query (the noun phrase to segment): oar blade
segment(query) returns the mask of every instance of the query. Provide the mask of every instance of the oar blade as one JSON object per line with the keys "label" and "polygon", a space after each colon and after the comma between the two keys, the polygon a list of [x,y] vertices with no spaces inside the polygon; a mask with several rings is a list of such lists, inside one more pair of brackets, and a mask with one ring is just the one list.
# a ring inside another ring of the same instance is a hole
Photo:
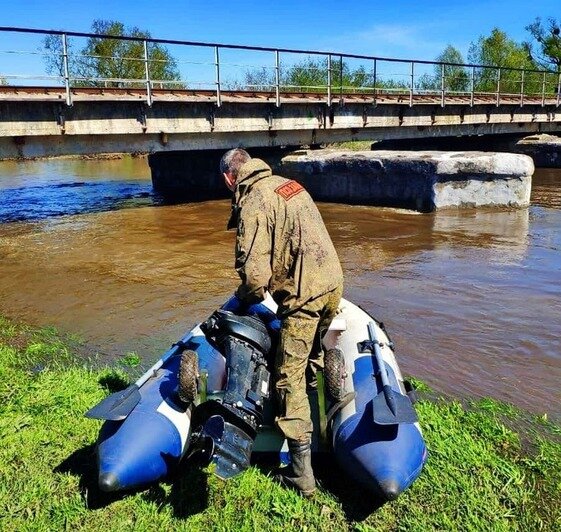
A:
{"label": "oar blade", "polygon": [[396,392],[388,386],[384,391],[380,392],[372,401],[373,411],[373,419],[376,424],[381,425],[391,425],[403,423],[414,423],[418,421],[418,417],[408,397]]}
{"label": "oar blade", "polygon": [[125,419],[139,402],[141,398],[138,386],[134,384],[121,391],[115,392],[107,397],[95,406],[85,413],[85,417],[96,419],[116,421],[120,421]]}

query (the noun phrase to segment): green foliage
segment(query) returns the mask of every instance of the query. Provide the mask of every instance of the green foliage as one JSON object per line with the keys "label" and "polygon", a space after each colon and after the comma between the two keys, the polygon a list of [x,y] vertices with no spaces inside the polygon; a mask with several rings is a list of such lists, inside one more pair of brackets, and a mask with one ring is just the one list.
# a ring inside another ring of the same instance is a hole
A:
{"label": "green foliage", "polygon": [[348,141],[329,144],[328,147],[332,147],[336,149],[341,149],[355,151],[370,151],[373,141],[369,140],[365,141]]}
{"label": "green foliage", "polygon": [[419,89],[424,90],[440,91],[444,85],[444,91],[451,92],[464,92],[470,90],[470,77],[465,67],[453,65],[456,64],[465,64],[464,59],[460,51],[451,45],[448,45],[435,59],[436,62],[443,63],[450,63],[442,66],[440,65],[434,65],[434,74],[431,76],[427,74],[421,76],[417,85]]}
{"label": "green foliage", "polygon": [[[76,52],[70,39],[68,43],[69,73],[73,86],[101,86],[116,87],[121,86],[140,87],[144,84],[133,80],[146,80],[143,41],[136,41],[90,37],[82,49]],[[173,88],[183,88],[175,60],[164,46],[156,43],[148,43],[148,54],[149,74],[152,81]],[[150,33],[136,27],[127,28],[119,21],[95,20],[92,25],[91,32],[98,35],[107,35],[117,37],[134,37],[140,39],[150,39]],[[44,40],[43,45],[48,54],[46,58],[46,71],[50,74],[64,76],[62,38],[58,35],[49,35]]]}
{"label": "green foliage", "polygon": [[124,355],[123,356],[120,361],[120,364],[126,367],[135,368],[139,366],[141,362],[141,359],[139,355],[134,352],[129,352]]}
{"label": "green foliage", "polygon": [[[328,63],[327,57],[323,58],[309,57],[290,66],[280,65],[279,82],[283,90],[309,92],[325,92],[329,84]],[[372,72],[367,71],[363,64],[353,69],[345,61],[333,60],[331,64],[331,86],[334,92],[341,89],[347,91],[372,91],[374,84],[374,77]],[[245,71],[245,83],[237,88],[249,88],[261,90],[274,90],[276,83],[275,73],[268,69],[263,68]],[[402,84],[398,84],[392,81],[384,82],[377,80],[376,87],[402,87]]]}
{"label": "green foliage", "polygon": [[[310,58],[292,66],[285,71],[281,69],[282,74],[281,76],[282,84],[288,88],[293,90],[312,89],[321,89],[327,86],[328,82],[328,64],[326,58],[318,60]],[[332,85],[341,85],[341,81],[339,71],[334,72],[332,69]]]}
{"label": "green foliage", "polygon": [[553,18],[548,18],[546,27],[538,16],[533,23],[529,24],[526,28],[538,45],[539,51],[537,57],[533,52],[531,43],[525,43],[526,50],[540,67],[557,72],[561,72],[561,21],[558,21]]}
{"label": "green foliage", "polygon": [[[181,475],[139,492],[113,496],[100,493],[96,485],[95,442],[101,423],[83,417],[83,413],[117,387],[127,383],[124,372],[107,369],[93,371],[78,361],[59,354],[70,351],[53,330],[33,331],[0,319],[0,470],[0,529],[7,532],[23,530],[216,530],[221,531],[286,530],[290,531],[407,530],[491,530],[498,531],[559,530],[561,526],[561,429],[544,419],[537,423],[524,419],[525,432],[515,430],[524,414],[507,405],[488,399],[471,403],[468,408],[455,401],[420,401],[416,406],[429,451],[429,460],[420,477],[397,501],[380,506],[374,498],[345,477],[331,461],[318,469],[323,487],[310,501],[273,483],[267,469],[252,468],[228,482],[221,481],[207,469],[185,468]],[[30,371],[40,360],[44,366],[41,371]]]}
{"label": "green foliage", "polygon": [[425,393],[427,394],[432,393],[432,389],[424,382],[419,380],[416,378],[412,376],[407,376],[407,378],[415,390],[420,393]]}
{"label": "green foliage", "polygon": [[[522,86],[522,73],[507,69],[536,69],[536,65],[529,56],[525,46],[514,41],[508,37],[506,33],[494,27],[489,36],[482,36],[470,45],[468,56],[468,61],[473,64],[497,67],[502,67],[500,78],[500,92],[516,94],[520,93]],[[498,69],[478,68],[475,74],[475,91],[493,93],[497,91],[498,83]],[[539,74],[527,74],[523,83],[527,94],[541,92],[540,82],[541,78]]]}

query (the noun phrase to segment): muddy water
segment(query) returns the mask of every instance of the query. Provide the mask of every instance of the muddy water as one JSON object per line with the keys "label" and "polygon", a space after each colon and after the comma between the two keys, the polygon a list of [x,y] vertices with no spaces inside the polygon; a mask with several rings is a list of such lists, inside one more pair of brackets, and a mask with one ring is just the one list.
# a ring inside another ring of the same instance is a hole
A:
{"label": "muddy water", "polygon": [[[489,395],[561,419],[561,170],[537,170],[530,209],[423,214],[379,208],[321,204],[320,208],[340,255],[346,277],[346,296],[384,320],[395,342],[402,370],[425,380],[438,390],[462,396]],[[65,331],[79,334],[108,361],[127,351],[136,351],[149,363],[190,327],[217,307],[236,287],[237,279],[232,269],[234,234],[223,229],[230,209],[227,200],[165,207],[152,195],[147,164],[142,158],[122,161],[57,161],[26,163],[0,163],[0,313],[37,325],[51,324]]]}

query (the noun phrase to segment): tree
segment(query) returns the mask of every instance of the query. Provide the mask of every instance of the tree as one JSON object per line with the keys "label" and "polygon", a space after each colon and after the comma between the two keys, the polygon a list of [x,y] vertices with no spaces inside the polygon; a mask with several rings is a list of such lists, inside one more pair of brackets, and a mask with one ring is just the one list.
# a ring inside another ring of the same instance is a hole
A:
{"label": "tree", "polygon": [[457,66],[465,63],[464,59],[460,51],[451,45],[448,45],[434,60],[439,63],[448,63],[443,66],[439,65],[434,65],[434,75],[424,74],[419,78],[418,87],[423,90],[442,90],[442,75],[444,75],[444,89],[449,92],[464,92],[470,89],[470,77],[464,66]]}
{"label": "tree", "polygon": [[[73,80],[73,85],[86,86],[142,86],[142,82],[136,82],[131,80],[146,80],[143,39],[150,39],[150,33],[136,28],[127,28],[119,21],[95,20],[92,25],[92,33],[99,35],[108,35],[116,37],[134,37],[142,40],[137,41],[96,37],[90,37],[82,49],[77,54],[72,43],[68,42],[68,57],[69,75]],[[148,43],[148,61],[150,78],[153,82],[170,85],[174,88],[183,87],[181,83],[168,83],[179,82],[180,76],[175,60],[164,46],[157,43]],[[64,76],[64,66],[62,54],[62,38],[58,35],[49,35],[44,40],[44,47],[47,51],[46,68],[48,74]]]}
{"label": "tree", "polygon": [[[488,37],[481,36],[476,42],[471,43],[468,53],[468,61],[473,64],[495,67],[501,67],[500,78],[500,87],[502,92],[518,93],[521,89],[522,73],[508,69],[535,69],[536,65],[528,54],[526,47],[522,44],[517,43],[508,37],[506,33],[495,27]],[[475,89],[482,92],[496,92],[498,81],[498,70],[490,68],[477,68],[475,76]],[[525,78],[525,88],[530,92],[534,92],[538,77],[534,73]]]}
{"label": "tree", "polygon": [[[289,67],[286,71],[282,73],[282,84],[296,90],[318,90],[328,85],[328,58],[319,59],[307,58],[307,59]],[[333,76],[335,72],[339,73],[338,65],[332,64],[332,77],[331,80],[332,86],[339,85]]]}
{"label": "tree", "polygon": [[[285,89],[300,91],[324,91],[328,84],[328,57],[318,59],[309,57],[288,67],[281,65],[279,84]],[[346,90],[352,89],[357,90],[373,90],[373,73],[367,71],[362,65],[352,70],[345,61],[341,61],[337,58],[333,58],[331,65],[331,88],[336,89],[342,87]],[[237,85],[237,88],[252,88],[264,90],[273,90],[276,84],[276,76],[273,70],[264,67],[247,71],[245,75],[245,84]],[[377,83],[378,88],[381,83]]]}
{"label": "tree", "polygon": [[552,18],[548,18],[547,23],[547,27],[543,25],[541,20],[538,16],[534,22],[530,24],[525,28],[537,42],[539,47],[539,57],[534,54],[531,43],[524,43],[527,51],[536,63],[541,67],[548,70],[553,70],[558,73],[561,72],[561,23]]}

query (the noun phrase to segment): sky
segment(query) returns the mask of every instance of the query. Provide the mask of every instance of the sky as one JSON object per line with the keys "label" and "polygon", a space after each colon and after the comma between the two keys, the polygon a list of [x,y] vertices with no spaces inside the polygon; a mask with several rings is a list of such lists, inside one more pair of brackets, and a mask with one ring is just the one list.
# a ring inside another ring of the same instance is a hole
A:
{"label": "sky", "polygon": [[[536,18],[561,17],[560,2],[551,0],[529,2],[525,0],[403,1],[396,0],[310,1],[301,0],[253,1],[122,0],[49,0],[0,0],[1,25],[86,32],[90,30],[92,21],[97,18],[122,21],[126,26],[135,26],[148,31],[156,38],[327,51],[410,59],[433,60],[449,43],[459,49],[466,58],[470,43],[482,35],[487,35],[497,26],[517,41],[528,40],[529,35],[524,28]],[[10,49],[37,49],[28,36],[0,35],[0,75],[26,64],[29,59],[1,52]]]}

